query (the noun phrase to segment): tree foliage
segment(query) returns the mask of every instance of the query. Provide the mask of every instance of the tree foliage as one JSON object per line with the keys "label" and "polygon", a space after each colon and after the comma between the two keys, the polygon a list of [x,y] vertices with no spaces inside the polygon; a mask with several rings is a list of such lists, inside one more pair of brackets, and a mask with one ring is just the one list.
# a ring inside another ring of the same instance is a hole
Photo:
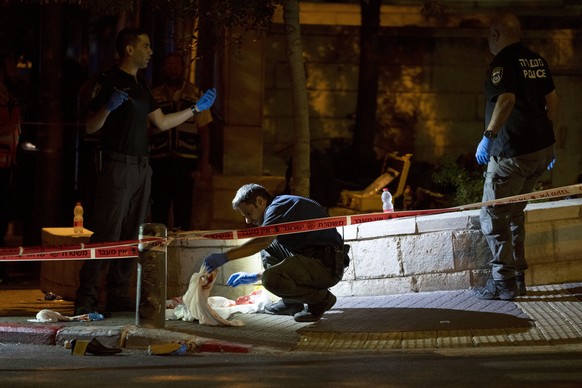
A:
{"label": "tree foliage", "polygon": [[[0,6],[6,6],[20,4],[40,5],[59,4],[79,7],[86,10],[95,15],[109,15],[114,16],[126,12],[137,12],[143,5],[169,13],[171,17],[176,18],[186,17],[191,18],[200,16],[200,25],[211,23],[219,29],[230,29],[235,27],[244,32],[252,32],[260,36],[269,32],[271,28],[273,16],[276,8],[284,4],[286,0],[145,0],[7,0],[0,0]],[[204,14],[199,14],[199,9],[205,9]],[[203,7],[203,3],[208,3],[210,7]]]}

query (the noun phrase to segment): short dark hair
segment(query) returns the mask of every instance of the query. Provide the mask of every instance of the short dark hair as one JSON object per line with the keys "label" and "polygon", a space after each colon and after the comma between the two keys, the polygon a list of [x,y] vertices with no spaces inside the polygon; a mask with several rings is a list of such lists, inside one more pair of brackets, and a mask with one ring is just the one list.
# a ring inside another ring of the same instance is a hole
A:
{"label": "short dark hair", "polygon": [[121,30],[117,35],[115,42],[115,48],[120,58],[120,59],[126,56],[126,50],[127,45],[135,45],[138,40],[140,35],[145,35],[146,32],[138,28],[133,27],[129,27]]}
{"label": "short dark hair", "polygon": [[255,205],[257,197],[262,197],[269,203],[273,201],[273,196],[262,186],[257,184],[251,183],[252,184],[247,184],[239,188],[232,202],[233,209],[238,209],[241,203],[244,203],[250,205]]}

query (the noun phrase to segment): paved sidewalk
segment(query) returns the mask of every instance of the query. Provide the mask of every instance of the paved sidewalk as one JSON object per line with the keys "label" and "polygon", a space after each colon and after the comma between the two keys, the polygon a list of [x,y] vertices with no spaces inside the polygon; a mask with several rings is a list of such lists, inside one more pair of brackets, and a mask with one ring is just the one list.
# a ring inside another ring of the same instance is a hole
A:
{"label": "paved sidewalk", "polygon": [[[265,314],[237,314],[236,318],[246,322],[243,327],[216,327],[201,325],[196,322],[166,321],[164,329],[150,329],[135,326],[135,314],[123,313],[101,321],[85,322],[61,322],[52,324],[28,322],[42,309],[50,309],[68,315],[72,310],[72,302],[43,300],[44,295],[38,290],[23,291],[24,299],[29,295],[32,300],[12,300],[12,309],[4,308],[0,316],[0,342],[14,342],[62,345],[68,339],[89,339],[96,336],[105,345],[127,348],[145,349],[150,344],[173,342],[189,343],[191,349],[200,352],[308,351],[327,352],[379,351],[397,349],[435,349],[582,345],[582,282],[554,285],[528,287],[528,294],[513,301],[484,301],[474,298],[469,290],[441,291],[382,296],[358,297],[339,297],[336,305],[316,324],[296,323],[291,316],[276,316]],[[0,299],[5,291],[0,289]],[[3,307],[9,302],[3,299]]]}

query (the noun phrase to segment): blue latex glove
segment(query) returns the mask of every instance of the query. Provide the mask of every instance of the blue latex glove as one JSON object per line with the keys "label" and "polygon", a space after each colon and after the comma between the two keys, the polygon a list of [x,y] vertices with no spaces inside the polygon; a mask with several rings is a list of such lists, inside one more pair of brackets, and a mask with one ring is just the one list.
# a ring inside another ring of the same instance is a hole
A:
{"label": "blue latex glove", "polygon": [[556,158],[554,157],[550,163],[547,168],[548,171],[552,170],[556,162]]}
{"label": "blue latex glove", "polygon": [[216,90],[215,88],[211,88],[206,91],[201,97],[195,105],[195,107],[196,111],[200,112],[209,109],[213,104],[216,98]]}
{"label": "blue latex glove", "polygon": [[481,165],[488,164],[490,156],[489,154],[492,144],[491,138],[483,137],[477,148],[476,154],[476,158],[477,162]]}
{"label": "blue latex glove", "polygon": [[106,109],[110,112],[114,111],[116,109],[129,99],[128,93],[123,91],[118,90],[116,89],[112,94],[106,104]]}
{"label": "blue latex glove", "polygon": [[251,284],[257,282],[258,278],[258,274],[256,273],[239,272],[232,275],[231,275],[226,284],[226,285],[234,287],[238,286],[242,284]]}
{"label": "blue latex glove", "polygon": [[227,254],[225,253],[215,253],[208,256],[204,259],[204,265],[209,273],[210,272],[211,272],[218,268],[224,264],[228,261]]}

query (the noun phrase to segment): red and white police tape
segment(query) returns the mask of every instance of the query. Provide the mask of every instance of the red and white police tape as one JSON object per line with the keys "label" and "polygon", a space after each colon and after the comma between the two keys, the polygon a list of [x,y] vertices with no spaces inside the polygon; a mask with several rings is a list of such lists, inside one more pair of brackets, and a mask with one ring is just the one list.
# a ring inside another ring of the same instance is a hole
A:
{"label": "red and white police tape", "polygon": [[158,237],[148,237],[148,238],[136,241],[132,240],[123,241],[112,243],[79,244],[65,245],[58,245],[47,247],[26,247],[4,248],[0,249],[0,262],[5,261],[41,261],[64,260],[105,259],[109,259],[131,257],[137,257],[139,253],[139,249],[137,245],[142,244],[150,245],[163,243],[166,239]]}
{"label": "red and white police tape", "polygon": [[[527,201],[557,198],[578,195],[582,195],[582,184],[561,187],[461,206],[438,209],[415,210],[386,213],[373,213],[330,217],[300,221],[243,229],[213,233],[206,231],[181,232],[170,238],[171,240],[188,239],[217,239],[224,240],[253,238],[305,232],[339,227],[377,221],[408,217],[439,214],[480,208],[486,206],[495,206]],[[25,248],[24,247],[0,249],[0,261],[37,261],[60,260],[109,259],[131,257],[137,257],[139,252],[137,245],[142,244],[146,246],[165,244],[169,243],[168,239],[157,237],[149,237],[145,239],[99,244],[82,244],[62,246]]]}

